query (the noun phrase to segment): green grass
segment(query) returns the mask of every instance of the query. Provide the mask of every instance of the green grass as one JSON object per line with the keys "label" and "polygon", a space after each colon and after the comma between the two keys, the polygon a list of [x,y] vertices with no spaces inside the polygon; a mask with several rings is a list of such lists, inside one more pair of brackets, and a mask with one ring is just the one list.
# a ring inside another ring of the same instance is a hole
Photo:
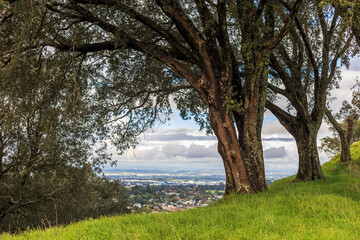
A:
{"label": "green grass", "polygon": [[323,165],[326,178],[322,180],[303,183],[299,182],[293,183],[294,176],[273,183],[267,192],[254,195],[230,196],[207,207],[194,209],[181,212],[169,213],[130,215],[115,217],[106,217],[95,220],[89,220],[67,226],[42,230],[34,230],[15,235],[4,234],[0,236],[0,240],[15,239],[147,239],[360,239],[360,143],[352,145],[353,162],[349,164],[339,163],[339,156],[335,156],[331,161]]}
{"label": "green grass", "polygon": [[217,192],[221,194],[224,194],[226,192],[223,190],[206,190],[206,194],[207,193],[215,194]]}

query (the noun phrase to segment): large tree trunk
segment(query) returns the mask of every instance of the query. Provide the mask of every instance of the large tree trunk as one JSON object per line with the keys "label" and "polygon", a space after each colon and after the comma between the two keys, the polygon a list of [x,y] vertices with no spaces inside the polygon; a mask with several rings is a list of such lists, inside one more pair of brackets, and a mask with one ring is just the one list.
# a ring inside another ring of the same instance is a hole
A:
{"label": "large tree trunk", "polygon": [[[233,109],[231,111],[221,98],[214,99],[214,104],[209,106],[210,119],[213,130],[218,139],[218,150],[223,160],[226,176],[226,189],[225,194],[236,193],[257,193],[267,188],[265,177],[265,172],[261,139],[261,131],[266,98],[266,82],[268,74],[262,62],[248,71],[245,87],[246,94],[243,99],[237,97],[235,101],[243,102],[241,113]],[[232,96],[231,90],[230,93],[222,93],[221,95]],[[236,75],[235,73],[235,79],[239,80]],[[235,82],[231,81],[232,85]]]}
{"label": "large tree trunk", "polygon": [[[322,118],[319,118],[316,123],[311,121],[306,117],[302,118],[293,116],[289,114],[277,106],[270,102],[266,102],[266,107],[278,118],[280,122],[296,140],[299,158],[299,163],[298,172],[296,177],[296,181],[307,181],[319,179],[323,179],[324,175],[320,164],[317,147],[317,134],[320,127]],[[306,113],[302,115],[307,116]]]}
{"label": "large tree trunk", "polygon": [[261,134],[265,109],[267,88],[268,72],[267,56],[260,60],[260,61],[253,65],[251,70],[248,69],[247,77],[251,79],[246,82],[254,83],[247,86],[245,85],[248,94],[245,95],[243,115],[243,123],[241,127],[238,127],[240,148],[243,150],[243,155],[246,166],[249,172],[249,176],[254,188],[258,192],[267,188],[265,176],[265,172],[262,143]]}
{"label": "large tree trunk", "polygon": [[[236,193],[257,193],[267,188],[265,178],[265,174],[263,164],[261,142],[255,141],[248,142],[246,148],[241,147],[241,145],[238,140],[236,131],[233,120],[226,112],[226,110],[220,112],[214,107],[210,105],[210,119],[213,130],[218,139],[218,151],[222,158],[225,170],[226,178],[226,187],[225,194]],[[254,154],[255,152],[260,154]],[[248,134],[248,132],[243,134]]]}
{"label": "large tree trunk", "polygon": [[[346,118],[347,127],[345,132],[345,130],[337,131],[339,135],[341,143],[341,152],[340,161],[342,162],[346,162],[351,160],[351,157],[350,146],[352,143],[353,138],[353,134],[354,130],[353,129],[354,123],[354,119],[350,117],[347,120]],[[335,128],[336,130],[338,129],[336,128]]]}
{"label": "large tree trunk", "polygon": [[249,178],[252,185],[256,192],[259,192],[267,188],[265,176],[265,172],[263,154],[262,144],[260,140],[254,135],[252,135],[258,126],[254,126],[255,124],[244,129],[243,135],[245,136],[245,141],[240,141],[240,145],[243,153],[243,157],[245,164],[247,170],[249,174]]}
{"label": "large tree trunk", "polygon": [[315,129],[306,123],[300,124],[301,125],[298,130],[296,135],[294,135],[297,145],[299,157],[299,165],[298,172],[296,178],[297,181],[309,181],[318,179],[322,179],[324,176],[320,163],[318,154],[317,145],[317,136],[318,128]]}
{"label": "large tree trunk", "polygon": [[4,142],[2,137],[2,133],[0,131],[0,181],[2,180],[3,176],[3,166],[4,150]]}

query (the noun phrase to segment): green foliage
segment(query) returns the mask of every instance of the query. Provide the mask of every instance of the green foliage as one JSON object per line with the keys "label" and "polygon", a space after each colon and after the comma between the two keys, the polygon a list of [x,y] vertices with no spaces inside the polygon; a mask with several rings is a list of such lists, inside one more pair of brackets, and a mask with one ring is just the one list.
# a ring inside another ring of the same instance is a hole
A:
{"label": "green foliage", "polygon": [[340,161],[340,154],[336,154],[331,160],[323,165],[324,168],[329,172],[333,172],[339,174],[349,174],[349,173],[355,176],[360,177],[360,172],[356,169],[359,169],[360,165],[360,141],[353,144],[352,144],[350,148],[352,161],[348,162],[344,162],[344,163]]}
{"label": "green foliage", "polygon": [[[28,186],[19,187],[15,179],[13,179],[13,186],[18,188],[9,190],[18,192],[25,199],[19,199],[17,195],[11,197],[19,201],[19,206],[14,206],[2,220],[0,226],[1,232],[6,231],[16,231],[39,227],[44,228],[74,222],[91,217],[96,218],[101,216],[127,213],[127,196],[124,187],[118,182],[111,182],[106,178],[97,176],[89,164],[81,168],[68,166],[62,166],[62,171],[56,171],[56,180],[54,180],[55,171],[49,173],[35,172],[26,184],[33,184],[30,190]],[[56,184],[57,189],[50,193],[46,191],[50,184]],[[29,204],[22,204],[26,199]],[[0,207],[4,207],[3,200]],[[25,193],[26,190],[32,193]]]}
{"label": "green foliage", "polygon": [[13,54],[10,62],[0,70],[0,231],[13,231],[30,227],[55,225],[86,218],[109,214],[124,212],[126,205],[126,198],[121,184],[117,182],[111,183],[107,180],[96,177],[95,172],[98,172],[100,165],[107,162],[108,157],[103,150],[102,143],[94,134],[93,121],[88,115],[90,102],[86,94],[80,94],[87,87],[81,80],[81,75],[75,75],[74,69],[69,70],[74,60],[70,58],[50,57],[48,50],[42,49],[38,51],[32,51],[25,54]]}
{"label": "green foliage", "polygon": [[1,235],[2,239],[103,239],[254,239],[357,239],[360,234],[360,179],[358,173],[351,169],[360,168],[360,142],[352,146],[354,165],[341,163],[337,155],[331,161],[323,165],[326,179],[309,182],[293,182],[294,176],[276,182],[271,185],[268,192],[252,195],[230,196],[210,206],[176,213],[170,213],[131,215],[94,220],[90,220],[64,227],[25,232],[18,235]]}
{"label": "green foliage", "polygon": [[196,91],[188,89],[174,94],[174,100],[176,105],[180,112],[180,117],[185,120],[194,120],[199,126],[201,130],[205,130],[207,134],[211,134],[212,130],[210,124],[209,114],[208,109],[205,103],[201,100]]}
{"label": "green foliage", "polygon": [[[172,112],[170,105],[170,95],[187,87],[183,79],[166,68],[157,61],[153,59],[147,58],[144,54],[129,50],[126,50],[104,56],[98,56],[96,61],[92,59],[95,56],[89,56],[89,60],[93,61],[92,65],[84,64],[83,69],[89,85],[92,87],[92,109],[98,130],[102,137],[109,137],[114,145],[118,148],[118,152],[122,153],[137,144],[139,135],[158,124],[167,121],[169,116]],[[127,58],[130,54],[134,58]]]}
{"label": "green foliage", "polygon": [[323,151],[324,152],[328,155],[333,155],[339,153],[341,150],[341,143],[339,137],[329,137],[329,136],[321,139],[321,144],[320,142],[319,150]]}
{"label": "green foliage", "polygon": [[101,177],[94,175],[90,178],[89,184],[90,200],[89,202],[90,204],[86,210],[86,214],[82,214],[86,218],[92,217],[95,218],[101,216],[105,216],[121,214],[129,212],[127,208],[128,204],[126,190],[123,186],[120,181],[116,180],[111,181],[106,177]]}
{"label": "green foliage", "polygon": [[232,86],[228,87],[222,87],[223,96],[222,96],[224,100],[223,101],[223,105],[225,108],[227,113],[234,112],[241,114],[243,113],[243,104],[241,100],[239,102],[235,97],[239,95],[234,90]]}
{"label": "green foliage", "polygon": [[[349,141],[349,145],[360,140],[360,123],[359,119],[360,113],[360,88],[360,83],[357,79],[357,83],[352,87],[352,99],[351,103],[343,100],[342,106],[338,113],[334,114],[332,118],[335,123],[331,121],[327,116],[325,119],[333,125],[329,129],[331,130],[333,137],[325,137],[321,139],[321,144],[320,149],[329,155],[334,155],[341,151],[341,144],[340,137],[341,133]],[[335,128],[336,124],[338,128]],[[339,128],[341,129],[339,133]]]}
{"label": "green foliage", "polygon": [[[331,156],[341,152],[341,144],[339,136],[333,127],[330,127],[330,131],[331,129],[333,133],[333,137],[328,136],[321,139],[321,144],[319,148],[322,151]],[[355,122],[355,126],[353,130],[353,135],[352,142],[356,142],[360,140],[360,121],[356,120]],[[341,124],[344,130],[348,129],[347,128],[346,121],[345,123]]]}
{"label": "green foliage", "polygon": [[358,45],[360,45],[360,17],[359,19],[360,7],[359,2],[356,0],[340,0],[342,1],[334,0],[325,0],[321,2],[324,4],[331,4],[336,10],[336,11],[346,23],[349,26],[356,38]]}

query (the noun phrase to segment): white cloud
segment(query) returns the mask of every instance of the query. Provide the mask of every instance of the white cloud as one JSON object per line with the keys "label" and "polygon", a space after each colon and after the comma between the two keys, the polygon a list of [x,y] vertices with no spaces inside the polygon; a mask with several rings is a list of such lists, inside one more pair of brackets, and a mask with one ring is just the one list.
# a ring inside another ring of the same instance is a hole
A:
{"label": "white cloud", "polygon": [[162,141],[166,142],[171,141],[179,141],[184,140],[189,141],[193,140],[202,141],[216,140],[216,137],[214,136],[197,136],[191,135],[184,133],[175,133],[171,134],[169,133],[167,134],[154,134],[150,135],[147,139],[149,141]]}
{"label": "white cloud", "polygon": [[201,145],[191,144],[187,150],[186,156],[190,158],[206,158],[204,157],[218,158],[220,157],[219,153],[217,151],[217,144],[212,145],[208,147],[203,146]]}
{"label": "white cloud", "polygon": [[160,147],[156,147],[148,150],[135,150],[135,158],[144,159],[165,159],[167,158],[166,154],[165,154],[161,151]]}
{"label": "white cloud", "polygon": [[338,111],[340,109],[341,105],[344,100],[349,101],[351,101],[352,96],[352,92],[351,88],[353,87],[356,82],[356,78],[360,77],[360,71],[357,71],[342,69],[342,79],[339,84],[340,88],[336,89],[334,89],[330,91],[331,97],[335,97],[336,99],[330,102],[330,106],[334,111]]}
{"label": "white cloud", "polygon": [[271,123],[267,124],[264,125],[262,130],[262,134],[264,137],[268,135],[273,136],[279,136],[283,134],[288,135],[288,133],[287,131],[281,124],[278,120],[275,121]]}
{"label": "white cloud", "polygon": [[349,70],[353,71],[357,71],[360,72],[360,57],[358,56],[356,57],[351,59],[350,61],[350,65]]}
{"label": "white cloud", "polygon": [[269,159],[276,158],[283,158],[287,156],[288,155],[286,151],[284,146],[276,148],[277,147],[272,147],[268,149],[264,150],[264,157]]}
{"label": "white cloud", "polygon": [[182,156],[184,155],[187,149],[185,146],[177,144],[168,144],[164,146],[163,146],[161,150],[167,157],[171,157]]}

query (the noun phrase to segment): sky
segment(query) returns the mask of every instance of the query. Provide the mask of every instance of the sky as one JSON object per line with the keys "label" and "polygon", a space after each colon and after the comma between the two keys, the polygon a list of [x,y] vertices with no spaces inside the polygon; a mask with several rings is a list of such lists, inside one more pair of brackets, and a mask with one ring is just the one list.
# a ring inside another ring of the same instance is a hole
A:
{"label": "sky", "polygon": [[[216,137],[211,135],[207,136],[204,132],[200,132],[198,126],[192,121],[185,121],[180,118],[178,111],[174,111],[169,122],[147,132],[141,137],[141,142],[137,145],[135,149],[131,149],[123,155],[118,155],[113,147],[110,149],[113,159],[117,161],[116,168],[123,169],[168,169],[201,170],[205,169],[214,170],[223,170],[223,165],[220,156],[217,151],[217,142]],[[265,164],[265,169],[267,173],[296,173],[298,166],[298,157],[296,145],[293,138],[270,112],[266,110],[262,133]],[[360,76],[360,57],[352,58],[349,70],[342,68],[342,80],[340,83],[340,89],[335,89],[331,91],[331,96],[337,98],[330,103],[331,109],[338,111],[343,100],[351,101],[351,88],[355,83],[355,79]],[[331,135],[328,129],[328,125],[323,121],[318,136],[318,142],[323,137]],[[322,164],[331,158],[319,150],[320,160]],[[282,104],[281,99],[279,104]]]}

